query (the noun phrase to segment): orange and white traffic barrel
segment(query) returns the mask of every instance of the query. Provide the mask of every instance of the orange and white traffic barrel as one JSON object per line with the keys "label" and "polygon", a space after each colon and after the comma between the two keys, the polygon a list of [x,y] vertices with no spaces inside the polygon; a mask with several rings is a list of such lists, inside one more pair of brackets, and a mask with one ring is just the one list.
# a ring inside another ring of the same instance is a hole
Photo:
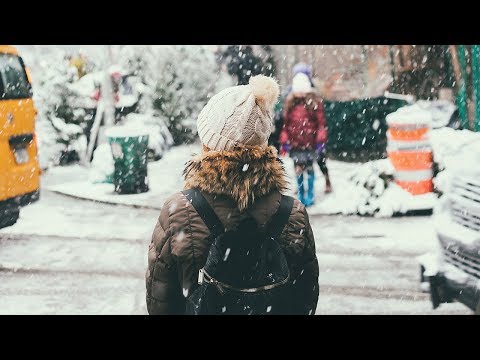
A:
{"label": "orange and white traffic barrel", "polygon": [[428,137],[432,121],[430,113],[412,106],[402,108],[391,114],[387,115],[387,123],[389,128],[387,134],[388,143],[387,150],[388,156],[395,170],[394,177],[397,184],[414,195],[418,195],[428,193],[433,191],[433,157],[431,148]]}
{"label": "orange and white traffic barrel", "polygon": [[400,170],[419,170],[432,168],[433,158],[432,149],[428,140],[425,139],[421,140],[412,140],[408,141],[398,140],[393,140],[390,135],[387,135],[388,143],[387,150],[388,156],[395,169]]}
{"label": "orange and white traffic barrel", "polygon": [[395,181],[398,185],[409,192],[414,195],[419,195],[432,192],[433,190],[433,169],[427,169],[425,170],[405,170],[395,171],[394,175]]}

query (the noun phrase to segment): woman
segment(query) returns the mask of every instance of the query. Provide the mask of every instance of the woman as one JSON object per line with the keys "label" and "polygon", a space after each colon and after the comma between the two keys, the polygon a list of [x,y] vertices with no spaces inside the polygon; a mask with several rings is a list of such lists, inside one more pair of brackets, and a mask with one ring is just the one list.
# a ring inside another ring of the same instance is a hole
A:
{"label": "woman", "polygon": [[[325,146],[327,139],[327,130],[324,109],[321,100],[315,93],[308,76],[303,73],[299,73],[293,78],[292,85],[292,91],[287,97],[284,108],[284,124],[280,139],[282,146],[281,154],[289,153],[295,164],[295,172],[297,177],[298,193],[299,200],[307,207],[313,205],[315,196],[314,191],[314,184],[315,178],[313,166],[313,162],[317,161],[326,180],[326,184],[325,193],[331,192],[331,185],[325,158]],[[307,176],[308,187],[305,196],[304,177],[305,172]]]}
{"label": "woman", "polygon": [[[283,117],[283,108],[284,102],[287,97],[292,91],[292,87],[293,86],[289,85],[281,96],[275,106],[274,111],[274,130],[271,135],[269,139],[269,144],[276,147],[278,151],[281,151],[281,148],[279,140],[281,131],[282,131],[284,122]],[[312,70],[311,66],[305,63],[301,62],[295,65],[292,69],[292,77],[299,73],[303,73],[308,76],[312,88],[315,88],[312,77]]]}
{"label": "woman", "polygon": [[[211,98],[200,114],[197,120],[198,133],[203,145],[203,153],[187,163],[185,171],[185,189],[198,189],[220,221],[225,230],[235,229],[247,218],[253,218],[260,228],[267,228],[281,203],[282,195],[287,186],[286,173],[274,147],[268,147],[268,138],[272,130],[273,107],[278,97],[279,87],[273,79],[259,75],[251,78],[249,84],[227,88]],[[209,239],[210,231],[204,220],[206,212],[198,212],[183,192],[178,192],[167,199],[163,207],[150,244],[146,277],[147,292],[146,297],[148,314],[184,314],[186,307],[186,299],[198,286],[199,271],[205,266],[210,247]],[[289,284],[296,295],[288,299],[291,314],[314,314],[318,299],[318,265],[313,234],[305,207],[295,198],[284,228],[277,240],[285,255],[290,273]]]}

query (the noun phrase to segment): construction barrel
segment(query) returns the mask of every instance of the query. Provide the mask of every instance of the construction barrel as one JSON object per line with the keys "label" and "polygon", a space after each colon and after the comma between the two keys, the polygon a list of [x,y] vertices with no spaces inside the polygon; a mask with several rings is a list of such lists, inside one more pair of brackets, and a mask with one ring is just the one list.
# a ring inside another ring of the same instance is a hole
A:
{"label": "construction barrel", "polygon": [[429,140],[429,134],[431,127],[432,118],[429,112],[407,106],[400,109],[393,113],[387,115],[387,122],[388,126],[387,137],[387,154],[395,170],[394,177],[397,184],[404,189],[414,195],[429,193],[433,191],[433,162],[432,149]]}

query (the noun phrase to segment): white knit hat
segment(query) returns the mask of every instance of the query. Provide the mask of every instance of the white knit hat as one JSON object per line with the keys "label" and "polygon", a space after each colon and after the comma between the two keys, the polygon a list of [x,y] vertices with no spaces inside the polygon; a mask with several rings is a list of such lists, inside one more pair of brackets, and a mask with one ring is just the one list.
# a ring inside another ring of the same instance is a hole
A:
{"label": "white knit hat", "polygon": [[269,137],[273,129],[273,109],[279,94],[279,86],[274,79],[261,75],[251,77],[248,85],[243,85],[226,88],[211,98],[202,110],[197,119],[198,134],[203,144],[212,150],[230,150],[238,145],[261,146],[267,146]]}
{"label": "white knit hat", "polygon": [[297,93],[308,93],[313,91],[309,77],[306,74],[302,73],[298,73],[293,77],[292,84],[292,92]]}

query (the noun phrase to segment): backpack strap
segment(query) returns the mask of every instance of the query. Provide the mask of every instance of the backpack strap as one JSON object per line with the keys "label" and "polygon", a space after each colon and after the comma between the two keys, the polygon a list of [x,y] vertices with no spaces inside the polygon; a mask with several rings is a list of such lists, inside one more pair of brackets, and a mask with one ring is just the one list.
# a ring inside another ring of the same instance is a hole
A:
{"label": "backpack strap", "polygon": [[289,196],[283,195],[282,196],[279,207],[276,213],[274,214],[268,227],[268,233],[273,239],[277,240],[281,234],[284,228],[288,222],[293,206],[294,202],[294,198]]}
{"label": "backpack strap", "polygon": [[190,201],[197,212],[202,219],[205,224],[213,235],[218,235],[224,232],[224,227],[220,220],[214,211],[201,192],[201,191],[195,188],[190,189],[182,191],[186,198]]}

